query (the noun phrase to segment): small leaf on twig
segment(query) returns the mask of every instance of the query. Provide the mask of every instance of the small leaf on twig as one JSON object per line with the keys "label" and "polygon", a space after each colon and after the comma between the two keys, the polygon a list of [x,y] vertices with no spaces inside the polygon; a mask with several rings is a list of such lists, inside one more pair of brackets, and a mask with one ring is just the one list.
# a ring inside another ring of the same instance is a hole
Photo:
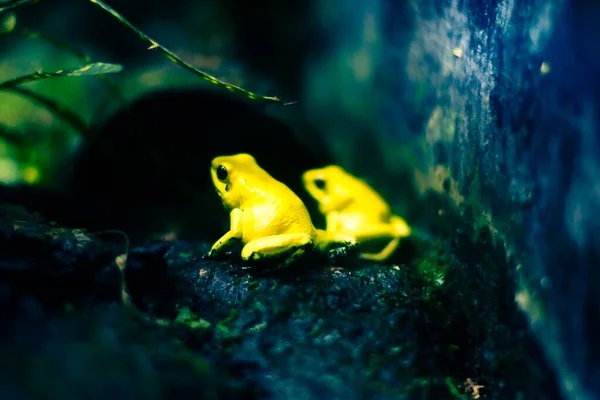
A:
{"label": "small leaf on twig", "polygon": [[10,2],[0,7],[0,13],[2,12],[11,10],[15,8],[23,5],[36,3],[40,0],[17,0]]}
{"label": "small leaf on twig", "polygon": [[[70,54],[77,58],[82,62],[86,64],[94,63],[91,56],[75,47],[69,42],[56,37],[51,36],[46,33],[40,33],[42,32],[22,28],[18,28],[13,32],[24,37],[43,41],[57,49]],[[124,101],[125,99],[121,90],[111,79],[110,75],[106,74],[97,76],[104,81],[108,88],[119,101]]]}

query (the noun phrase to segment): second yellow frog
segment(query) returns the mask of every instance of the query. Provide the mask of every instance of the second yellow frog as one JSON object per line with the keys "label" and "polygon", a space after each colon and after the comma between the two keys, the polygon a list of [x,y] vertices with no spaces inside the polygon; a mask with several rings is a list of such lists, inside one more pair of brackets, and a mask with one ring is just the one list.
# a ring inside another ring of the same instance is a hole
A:
{"label": "second yellow frog", "polygon": [[389,205],[373,188],[364,181],[352,175],[340,166],[331,165],[323,168],[308,170],[302,176],[304,186],[310,195],[318,202],[320,211],[326,217],[326,231],[343,233],[352,235],[361,247],[383,240],[389,241],[387,245],[377,253],[360,253],[361,258],[374,261],[383,261],[389,258],[397,248],[402,238],[411,235],[411,230],[408,224],[400,217],[392,214]]}

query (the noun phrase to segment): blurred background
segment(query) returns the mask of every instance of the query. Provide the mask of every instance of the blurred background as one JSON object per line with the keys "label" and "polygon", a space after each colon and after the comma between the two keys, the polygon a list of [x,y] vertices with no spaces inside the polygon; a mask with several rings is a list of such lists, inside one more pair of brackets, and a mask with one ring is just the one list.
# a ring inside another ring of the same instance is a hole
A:
{"label": "blurred background", "polygon": [[458,216],[475,232],[485,227],[518,266],[511,275],[518,288],[512,295],[526,314],[560,379],[561,390],[581,399],[585,388],[598,394],[600,315],[598,257],[600,142],[597,128],[600,121],[600,56],[598,19],[600,2],[591,0],[475,1],[471,0],[304,2],[209,0],[200,2],[112,0],[109,4],[145,33],[200,70],[259,94],[299,102],[289,106],[254,101],[226,92],[174,64],[91,1],[54,0],[25,5],[0,14],[0,83],[39,71],[52,72],[98,62],[121,64],[124,71],[107,75],[44,79],[0,91],[0,178],[2,199],[27,205],[48,217],[73,227],[125,230],[135,242],[172,233],[175,237],[212,242],[224,232],[229,222],[209,181],[208,162],[216,155],[246,151],[306,200],[318,227],[324,224],[300,185],[301,171],[335,162],[370,182],[410,224],[424,231],[454,237],[457,233],[451,215]]}
{"label": "blurred background", "polygon": [[[222,80],[266,96],[278,96],[285,102],[299,102],[290,106],[247,101],[242,96],[230,95],[170,61],[93,2],[39,2],[2,14],[3,33],[0,39],[0,76],[3,81],[39,71],[51,72],[97,62],[120,64],[124,69],[119,73],[102,76],[67,77],[41,80],[0,92],[0,119],[3,129],[0,180],[6,185],[31,185],[45,190],[41,213],[66,223],[103,229],[116,228],[142,232],[175,232],[191,237],[214,238],[223,228],[205,208],[220,207],[210,185],[207,163],[216,155],[247,151],[255,155],[266,168],[306,198],[298,178],[304,169],[336,162],[373,183],[401,214],[419,217],[409,200],[415,196],[414,179],[418,168],[427,168],[427,159],[418,151],[429,110],[425,102],[429,92],[422,82],[407,84],[407,50],[412,37],[413,12],[408,3],[396,4],[374,1],[333,7],[315,2],[283,3],[263,0],[252,4],[230,1],[182,2],[138,1],[115,1],[108,3],[139,29],[190,64]],[[48,195],[48,189],[63,190],[63,198]],[[391,12],[395,15],[393,23],[381,17]],[[53,111],[44,100],[56,103]],[[148,212],[156,217],[148,222]],[[315,215],[317,225],[323,222]]]}

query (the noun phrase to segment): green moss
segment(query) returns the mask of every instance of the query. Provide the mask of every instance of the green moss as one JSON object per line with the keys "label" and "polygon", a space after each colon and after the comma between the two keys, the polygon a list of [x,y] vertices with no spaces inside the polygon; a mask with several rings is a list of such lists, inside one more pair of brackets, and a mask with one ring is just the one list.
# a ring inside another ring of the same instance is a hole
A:
{"label": "green moss", "polygon": [[265,322],[261,322],[251,327],[246,331],[251,334],[252,334],[260,332],[266,329],[267,325],[267,323]]}
{"label": "green moss", "polygon": [[322,325],[323,327],[324,320],[320,319],[314,324],[309,334],[309,336],[316,337],[321,331]]}
{"label": "green moss", "polygon": [[458,389],[456,385],[453,382],[451,378],[447,377],[443,380],[446,385],[450,394],[453,398],[460,399],[467,399],[467,397],[461,394]]}
{"label": "green moss", "polygon": [[182,262],[190,260],[194,255],[194,253],[187,251],[189,252],[180,252],[178,255]]}
{"label": "green moss", "polygon": [[417,260],[416,265],[416,280],[421,287],[421,291],[423,299],[427,300],[431,299],[435,291],[442,288],[445,282],[446,275],[448,270],[449,262],[447,253],[444,251],[442,242],[438,241],[432,245],[430,249]]}
{"label": "green moss", "polygon": [[243,334],[236,329],[233,329],[232,326],[236,320],[239,314],[238,309],[232,308],[229,312],[228,316],[220,321],[216,325],[216,331],[221,340],[226,341],[237,341],[243,339]]}
{"label": "green moss", "polygon": [[187,307],[182,307],[178,310],[178,314],[175,320],[175,322],[186,325],[192,329],[200,329],[204,330],[209,329],[212,325],[211,323],[197,316]]}
{"label": "green moss", "polygon": [[248,290],[254,290],[260,288],[260,282],[258,281],[251,281],[249,282],[248,283]]}

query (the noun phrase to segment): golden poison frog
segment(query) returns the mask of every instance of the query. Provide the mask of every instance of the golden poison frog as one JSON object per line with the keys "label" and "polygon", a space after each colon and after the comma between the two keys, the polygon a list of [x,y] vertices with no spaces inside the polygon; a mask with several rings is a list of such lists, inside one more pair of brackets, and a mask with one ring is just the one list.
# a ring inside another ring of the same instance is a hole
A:
{"label": "golden poison frog", "polygon": [[247,153],[214,157],[210,168],[212,180],[223,205],[230,215],[230,229],[212,247],[207,256],[212,257],[222,252],[236,242],[242,243],[241,258],[246,261],[253,261],[283,257],[283,261],[278,267],[285,267],[310,250],[314,249],[321,252],[328,252],[332,250],[349,250],[356,245],[355,239],[350,235],[339,232],[328,232],[315,228],[308,211],[300,198],[287,186],[274,178],[258,165],[254,157]]}
{"label": "golden poison frog", "polygon": [[352,175],[340,166],[332,165],[321,168],[308,170],[303,174],[302,179],[304,186],[308,192],[318,203],[320,211],[326,217],[326,231],[333,233],[339,233],[350,234],[358,243],[360,248],[375,242],[388,241],[387,245],[377,253],[360,252],[360,258],[375,261],[383,261],[390,257],[399,245],[401,238],[409,236],[411,232],[411,228],[400,216],[393,215],[387,202],[369,185],[364,181]]}

